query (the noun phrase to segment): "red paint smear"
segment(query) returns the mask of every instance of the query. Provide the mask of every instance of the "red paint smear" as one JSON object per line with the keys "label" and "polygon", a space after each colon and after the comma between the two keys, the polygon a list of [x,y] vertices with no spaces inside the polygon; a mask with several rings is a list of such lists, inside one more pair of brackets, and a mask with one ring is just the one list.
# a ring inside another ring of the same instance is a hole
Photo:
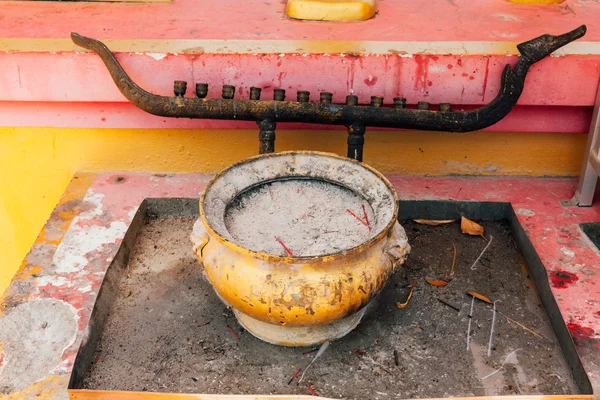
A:
{"label": "red paint smear", "polygon": [[457,65],[460,66],[462,66],[462,60],[460,59],[457,60]]}
{"label": "red paint smear", "polygon": [[448,64],[447,67],[449,69],[453,69],[453,65],[452,64]]}
{"label": "red paint smear", "polygon": [[413,59],[418,64],[415,71],[415,75],[414,88],[417,89],[421,88],[426,91],[426,85],[428,70],[428,65],[431,58],[430,56],[414,55]]}
{"label": "red paint smear", "polygon": [[474,76],[469,76],[469,77],[470,80],[474,80],[475,79]]}
{"label": "red paint smear", "polygon": [[396,61],[396,67],[394,75],[395,83],[394,81],[394,86],[396,89],[396,95],[401,97],[402,93],[401,89],[402,81],[401,83],[402,65],[402,58],[397,58]]}
{"label": "red paint smear", "polygon": [[568,287],[568,285],[572,284],[579,280],[578,276],[572,273],[565,271],[551,271],[550,276],[551,282],[554,288],[561,289]]}
{"label": "red paint smear", "polygon": [[352,89],[353,89],[354,71],[354,62],[351,58],[350,60],[350,64],[347,70],[346,87],[346,91],[349,92],[351,88]]}
{"label": "red paint smear", "polygon": [[485,97],[488,79],[489,71],[489,66],[490,60],[491,59],[487,58],[486,63],[484,77],[483,85],[482,90],[482,102],[485,101]]}
{"label": "red paint smear", "polygon": [[314,396],[318,396],[317,392],[313,389],[311,385],[306,386],[308,387],[308,388]]}
{"label": "red paint smear", "polygon": [[594,340],[593,336],[595,335],[594,329],[588,327],[584,327],[579,324],[572,322],[567,323],[567,327],[576,345],[581,345],[582,341],[589,340]]}
{"label": "red paint smear", "polygon": [[463,78],[464,77],[467,77],[469,75],[466,73],[462,73]]}
{"label": "red paint smear", "polygon": [[367,86],[371,87],[375,85],[377,83],[378,79],[377,77],[374,77],[370,79],[369,78],[365,79],[364,82]]}
{"label": "red paint smear", "polygon": [[5,354],[1,352],[0,353],[0,366],[1,368],[4,364],[5,358]]}
{"label": "red paint smear", "polygon": [[354,88],[355,70],[355,62],[356,58],[352,59],[350,67],[350,84],[349,89],[353,89]]}
{"label": "red paint smear", "polygon": [[596,318],[600,318],[600,311],[595,312],[594,314]]}
{"label": "red paint smear", "polygon": [[281,87],[282,85],[282,79],[288,74],[285,72],[280,72],[278,75],[278,77],[279,85],[277,86]]}
{"label": "red paint smear", "polygon": [[427,84],[430,88],[433,84],[433,82],[431,81],[427,81]]}

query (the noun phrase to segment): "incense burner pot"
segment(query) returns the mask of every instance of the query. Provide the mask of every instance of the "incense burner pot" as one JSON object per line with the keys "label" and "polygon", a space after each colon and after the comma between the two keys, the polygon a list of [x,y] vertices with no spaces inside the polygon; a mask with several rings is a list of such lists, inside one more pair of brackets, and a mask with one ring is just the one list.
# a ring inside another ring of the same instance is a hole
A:
{"label": "incense burner pot", "polygon": [[[240,324],[253,335],[270,343],[287,346],[309,346],[342,337],[359,324],[366,306],[384,287],[389,278],[403,263],[410,250],[404,230],[397,222],[398,207],[396,191],[383,175],[362,163],[330,154],[314,152],[287,152],[262,155],[247,159],[225,169],[208,183],[201,195],[199,204],[200,216],[193,229],[191,236],[194,251],[203,267],[208,279],[221,299],[232,308]],[[372,210],[367,239],[353,247],[340,251],[307,256],[288,254],[281,255],[251,250],[239,244],[227,229],[225,218],[229,205],[243,193],[266,183],[297,179],[323,182],[353,191]]]}

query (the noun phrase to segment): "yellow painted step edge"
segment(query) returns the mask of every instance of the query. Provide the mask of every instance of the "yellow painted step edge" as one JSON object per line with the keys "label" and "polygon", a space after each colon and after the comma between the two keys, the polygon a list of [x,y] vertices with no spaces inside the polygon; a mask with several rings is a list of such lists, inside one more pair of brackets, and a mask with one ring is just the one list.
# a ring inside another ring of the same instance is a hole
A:
{"label": "yellow painted step edge", "polygon": [[375,0],[288,0],[286,11],[287,16],[294,19],[322,21],[354,21],[365,20],[371,18],[375,15]]}

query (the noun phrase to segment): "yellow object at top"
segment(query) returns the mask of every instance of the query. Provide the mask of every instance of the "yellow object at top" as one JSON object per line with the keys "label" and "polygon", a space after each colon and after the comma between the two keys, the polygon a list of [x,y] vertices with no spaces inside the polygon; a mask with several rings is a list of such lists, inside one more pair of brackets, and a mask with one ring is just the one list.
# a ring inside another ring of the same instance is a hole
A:
{"label": "yellow object at top", "polygon": [[512,3],[519,4],[558,4],[563,2],[565,0],[508,0]]}
{"label": "yellow object at top", "polygon": [[375,0],[288,0],[286,11],[286,15],[291,18],[305,20],[330,21],[356,21],[369,19],[375,15]]}

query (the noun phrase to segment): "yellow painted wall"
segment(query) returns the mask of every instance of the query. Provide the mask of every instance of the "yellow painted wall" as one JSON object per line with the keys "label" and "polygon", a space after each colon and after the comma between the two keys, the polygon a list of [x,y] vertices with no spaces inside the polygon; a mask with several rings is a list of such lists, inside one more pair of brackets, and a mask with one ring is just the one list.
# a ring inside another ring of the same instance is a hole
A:
{"label": "yellow painted wall", "polygon": [[[215,172],[234,162],[257,153],[257,130],[95,129],[31,128],[0,128],[0,264],[0,294],[5,289],[75,172],[88,171]],[[586,135],[535,133],[464,133],[382,131],[366,133],[365,162],[388,174],[433,175],[463,174],[577,176],[579,171]],[[346,131],[316,131],[277,131],[276,150],[310,149],[346,154]]]}

